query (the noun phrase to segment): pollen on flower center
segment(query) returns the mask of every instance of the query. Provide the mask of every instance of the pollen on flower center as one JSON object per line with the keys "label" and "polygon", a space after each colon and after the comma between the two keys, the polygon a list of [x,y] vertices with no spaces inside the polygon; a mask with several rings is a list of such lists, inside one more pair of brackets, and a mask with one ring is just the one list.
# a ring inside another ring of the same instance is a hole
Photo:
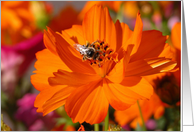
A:
{"label": "pollen on flower center", "polygon": [[90,65],[96,65],[96,64],[100,67],[102,67],[104,62],[111,60],[109,61],[113,61],[118,62],[118,54],[111,49],[108,44],[103,41],[97,40],[90,44],[87,40],[86,45],[74,44],[75,49],[80,52],[80,53],[83,57],[82,60],[84,61],[88,61]]}

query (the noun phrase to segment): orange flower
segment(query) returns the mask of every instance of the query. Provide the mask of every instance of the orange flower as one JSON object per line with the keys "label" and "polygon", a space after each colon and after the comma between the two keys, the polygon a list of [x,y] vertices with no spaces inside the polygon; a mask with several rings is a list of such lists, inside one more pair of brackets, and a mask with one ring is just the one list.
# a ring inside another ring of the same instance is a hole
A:
{"label": "orange flower", "polygon": [[175,67],[176,63],[165,57],[160,55],[163,50],[168,50],[169,45],[165,43],[167,37],[163,36],[161,32],[155,30],[142,32],[143,25],[139,13],[138,14],[134,31],[131,31],[127,25],[118,21],[114,24],[110,16],[107,8],[102,9],[102,6],[93,6],[85,15],[82,25],[74,25],[72,28],[62,31],[62,34],[53,32],[49,27],[44,33],[44,43],[47,48],[41,51],[36,54],[37,60],[35,64],[36,71],[33,72],[37,74],[31,76],[31,81],[35,88],[40,92],[35,101],[35,106],[38,112],[42,112],[45,115],[59,107],[65,105],[66,113],[72,118],[73,122],[87,122],[91,124],[100,123],[105,117],[108,110],[109,104],[117,110],[125,110],[135,103],[140,99],[149,99],[153,93],[153,88],[142,76],[169,71]]}
{"label": "orange flower", "polygon": [[[4,44],[15,44],[20,41],[24,39],[24,38],[28,38],[32,36],[31,31],[34,30],[35,30],[35,22],[34,17],[30,9],[30,2],[28,1],[2,1],[1,4],[1,34],[2,32],[1,39],[2,37],[1,43]],[[12,42],[8,42],[11,40],[7,38],[8,36],[10,37]]]}
{"label": "orange flower", "polygon": [[[145,122],[149,120],[152,115],[154,115],[154,118],[157,119],[158,119],[163,115],[164,111],[164,105],[158,96],[154,93],[150,100],[140,100],[140,105],[143,117],[143,118]],[[114,116],[115,116],[115,120],[122,126],[128,124],[130,122],[131,122],[130,125],[132,128],[136,128],[138,123],[139,124],[142,125],[142,121],[139,110],[138,105],[137,103],[133,105],[128,109],[124,111],[115,111]]]}
{"label": "orange flower", "polygon": [[[150,83],[154,87],[155,91],[161,99],[164,102],[170,105],[176,104],[176,103],[180,101],[180,69],[179,71],[181,65],[180,65],[181,60],[180,58],[181,52],[180,54],[181,46],[181,23],[179,22],[174,25],[171,32],[171,37],[172,45],[171,50],[173,54],[172,55],[172,59],[176,61],[177,61],[177,66],[174,68],[178,70],[174,71],[176,72],[162,73],[154,75],[148,76],[146,78]],[[170,53],[169,54],[170,56]]]}
{"label": "orange flower", "polygon": [[1,36],[2,40],[1,41],[2,45],[14,45],[22,41],[30,38],[39,32],[40,32],[41,25],[42,27],[48,21],[49,13],[49,8],[51,8],[49,4],[45,2],[41,1],[37,1],[33,2],[29,1],[2,1],[1,4],[1,32]]}

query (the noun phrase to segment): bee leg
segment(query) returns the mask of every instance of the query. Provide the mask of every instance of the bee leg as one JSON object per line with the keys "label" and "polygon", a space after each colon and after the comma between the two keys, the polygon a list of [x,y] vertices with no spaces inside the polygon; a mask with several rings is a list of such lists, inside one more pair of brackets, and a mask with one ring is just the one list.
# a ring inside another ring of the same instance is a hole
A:
{"label": "bee leg", "polygon": [[98,52],[104,53],[100,50],[95,50]]}
{"label": "bee leg", "polygon": [[82,61],[84,61],[88,59],[84,56],[83,55]]}
{"label": "bee leg", "polygon": [[97,40],[93,42],[90,46],[92,46],[99,40]]}
{"label": "bee leg", "polygon": [[87,40],[86,43],[86,47],[89,47],[90,44]]}

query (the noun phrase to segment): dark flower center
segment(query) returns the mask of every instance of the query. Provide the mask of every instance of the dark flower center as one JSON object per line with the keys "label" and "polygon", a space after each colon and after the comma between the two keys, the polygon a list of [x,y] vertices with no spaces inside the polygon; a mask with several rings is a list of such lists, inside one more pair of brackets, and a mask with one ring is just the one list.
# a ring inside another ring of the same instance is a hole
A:
{"label": "dark flower center", "polygon": [[118,60],[118,54],[111,49],[108,44],[103,41],[101,41],[97,40],[90,44],[89,42],[86,42],[86,45],[75,44],[75,46],[74,46],[80,53],[83,57],[82,60],[84,61],[88,61],[90,65],[94,65],[96,64],[100,67],[102,67],[104,62],[111,60],[109,61],[113,61],[117,62]]}

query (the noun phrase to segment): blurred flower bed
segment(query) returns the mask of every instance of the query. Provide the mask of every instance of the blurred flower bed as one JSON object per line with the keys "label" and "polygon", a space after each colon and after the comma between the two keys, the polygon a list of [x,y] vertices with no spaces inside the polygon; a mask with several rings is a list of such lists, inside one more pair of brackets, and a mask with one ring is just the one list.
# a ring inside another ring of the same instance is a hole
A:
{"label": "blurred flower bed", "polygon": [[[143,31],[152,30],[160,31],[164,37],[158,37],[154,32],[150,32],[142,37],[142,41],[147,44],[139,48],[138,54],[149,48],[152,43],[156,43],[162,39],[165,39],[164,48],[158,56],[162,58],[163,56],[171,58],[170,61],[176,62],[176,66],[169,69],[170,65],[160,70],[167,71],[163,73],[146,74],[141,77],[153,87],[153,93],[149,99],[140,100],[129,107],[128,109],[122,110],[115,109],[118,102],[112,103],[109,99],[109,131],[139,131],[143,130],[158,131],[180,131],[180,104],[181,106],[180,98],[181,74],[180,76],[181,62],[181,1],[99,1],[77,2],[56,2],[26,1],[2,1],[1,4],[1,118],[1,130],[42,131],[78,131],[96,130],[95,126],[96,122],[94,120],[88,122],[87,118],[83,121],[76,116],[80,113],[75,116],[62,105],[56,107],[57,102],[53,96],[54,101],[53,106],[49,106],[48,111],[44,113],[43,104],[53,95],[46,95],[51,92],[42,92],[46,85],[45,78],[38,76],[34,82],[34,73],[40,74],[34,70],[34,65],[37,70],[40,62],[34,62],[41,58],[44,62],[44,58],[39,57],[39,54],[45,54],[41,51],[46,48],[53,49],[46,43],[56,42],[59,37],[53,32],[58,32],[63,34],[67,33],[63,30],[67,30],[69,37],[75,32],[70,27],[76,28],[77,35],[81,35],[79,28],[72,25],[84,25],[86,20],[85,14],[89,14],[91,16],[89,12],[96,4],[107,8],[113,21],[117,25],[121,23],[122,27],[127,26],[134,32],[139,13],[141,14],[141,18],[143,25]],[[52,70],[52,62],[48,61],[48,65],[44,64],[41,68],[46,71],[44,75],[48,74],[46,70]],[[149,57],[149,54],[157,52],[160,47],[156,45],[150,52],[145,55]],[[103,121],[99,123],[99,130],[105,130]],[[60,78],[60,71],[52,74]],[[74,35],[71,39],[79,42],[80,40],[76,40]],[[112,55],[113,60],[116,62],[117,58]],[[53,83],[58,83],[53,76]],[[147,94],[143,87],[140,93],[144,92]],[[46,78],[46,81],[52,80],[50,78]],[[153,39],[148,37],[149,35],[153,36]],[[53,86],[50,83],[48,89]],[[75,118],[79,121],[74,123]],[[161,65],[168,63],[164,61]],[[117,82],[118,80],[109,78]],[[72,103],[66,103],[70,106]],[[63,55],[59,54],[60,58]],[[127,33],[131,31],[126,30]],[[50,50],[54,53],[56,51]],[[52,87],[57,89],[59,87]],[[84,94],[86,92],[79,92]],[[125,26],[122,22],[126,24]],[[155,63],[150,61],[150,63]],[[128,74],[133,74],[129,72]],[[72,93],[72,95],[77,96]],[[138,58],[139,56],[134,57]]]}

